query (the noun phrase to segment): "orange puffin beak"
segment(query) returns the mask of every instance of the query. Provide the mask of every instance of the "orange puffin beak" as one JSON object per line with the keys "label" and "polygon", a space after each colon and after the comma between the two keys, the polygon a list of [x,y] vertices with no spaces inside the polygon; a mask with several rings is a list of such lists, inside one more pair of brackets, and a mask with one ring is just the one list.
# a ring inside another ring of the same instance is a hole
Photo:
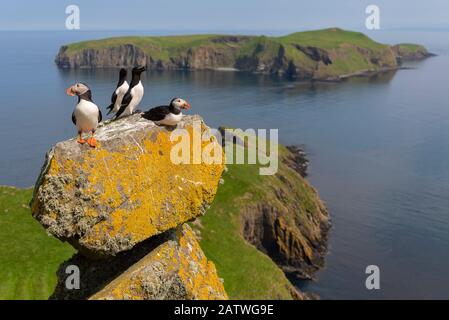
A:
{"label": "orange puffin beak", "polygon": [[70,87],[66,89],[66,91],[67,95],[71,96],[75,96],[75,94],[73,90],[72,91],[72,87]]}
{"label": "orange puffin beak", "polygon": [[191,105],[187,102],[186,101],[183,107],[184,109],[189,110],[191,107]]}

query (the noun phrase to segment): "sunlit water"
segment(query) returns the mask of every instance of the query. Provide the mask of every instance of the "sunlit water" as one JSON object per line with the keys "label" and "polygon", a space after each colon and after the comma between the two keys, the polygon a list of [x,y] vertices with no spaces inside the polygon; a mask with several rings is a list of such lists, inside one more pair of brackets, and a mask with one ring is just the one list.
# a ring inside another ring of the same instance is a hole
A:
{"label": "sunlit water", "polygon": [[[309,178],[326,202],[333,220],[326,266],[319,274],[317,282],[297,283],[305,290],[320,294],[322,298],[449,298],[449,79],[448,33],[380,33],[378,39],[389,42],[414,41],[423,43],[440,56],[410,65],[414,68],[367,79],[355,79],[339,84],[332,83],[318,84],[285,82],[272,77],[230,72],[181,72],[147,73],[144,77],[146,92],[141,108],[167,103],[172,97],[181,96],[193,104],[190,113],[200,113],[211,127],[224,124],[244,128],[279,128],[282,144],[304,144],[311,163]],[[75,130],[70,119],[76,100],[65,95],[65,88],[77,81],[87,82],[92,88],[94,100],[104,111],[116,82],[117,70],[58,70],[52,61],[61,44],[81,39],[100,38],[115,33],[26,32],[2,33],[0,37],[2,48],[0,55],[0,142],[1,146],[0,169],[0,184],[24,187],[33,185],[47,150],[56,142],[74,136]],[[379,266],[381,271],[381,290],[369,292],[365,287],[365,267],[372,264]]]}

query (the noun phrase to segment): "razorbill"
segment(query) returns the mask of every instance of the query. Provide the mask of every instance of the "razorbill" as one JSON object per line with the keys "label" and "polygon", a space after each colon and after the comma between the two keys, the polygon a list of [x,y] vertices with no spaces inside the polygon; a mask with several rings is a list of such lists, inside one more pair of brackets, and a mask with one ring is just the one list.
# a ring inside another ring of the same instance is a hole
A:
{"label": "razorbill", "polygon": [[[67,89],[66,92],[69,96],[78,96],[78,103],[75,108],[72,114],[72,121],[76,126],[78,130],[79,138],[78,143],[83,144],[87,142],[91,147],[96,147],[97,143],[94,137],[95,130],[102,119],[102,114],[100,110],[96,104],[92,102],[92,94],[90,88],[86,84],[82,83],[77,83]],[[93,133],[87,141],[83,139],[82,134],[90,132]]]}
{"label": "razorbill", "polygon": [[121,68],[120,71],[119,76],[119,80],[115,90],[112,95],[111,100],[111,104],[107,107],[108,113],[107,112],[108,115],[113,112],[113,113],[117,113],[117,112],[121,106],[123,97],[127,92],[129,88],[129,84],[126,80],[127,73],[126,69]]}
{"label": "razorbill", "polygon": [[144,93],[144,88],[142,84],[140,79],[141,73],[145,71],[146,67],[139,68],[135,67],[132,71],[132,78],[131,83],[128,90],[122,99],[122,103],[119,109],[115,115],[115,119],[119,118],[119,117],[133,114],[143,97]]}

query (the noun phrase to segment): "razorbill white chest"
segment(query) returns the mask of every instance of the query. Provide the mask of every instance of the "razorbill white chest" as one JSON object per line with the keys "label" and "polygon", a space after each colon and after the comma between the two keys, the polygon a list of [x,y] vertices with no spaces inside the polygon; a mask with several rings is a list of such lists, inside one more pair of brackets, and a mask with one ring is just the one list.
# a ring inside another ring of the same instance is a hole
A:
{"label": "razorbill white chest", "polygon": [[173,98],[168,106],[159,106],[151,109],[146,112],[142,115],[145,119],[150,120],[154,122],[159,125],[174,126],[178,124],[183,118],[182,109],[186,109],[186,110],[190,109],[190,104],[186,101],[180,98]]}
{"label": "razorbill white chest", "polygon": [[119,109],[115,115],[115,119],[120,117],[129,115],[135,112],[139,105],[144,95],[144,88],[140,79],[141,73],[146,70],[145,66],[141,68],[134,68],[132,71],[132,80],[128,90],[124,96],[121,105]]}
{"label": "razorbill white chest", "polygon": [[[72,121],[78,130],[79,138],[78,142],[81,144],[88,143],[91,147],[95,147],[97,143],[94,137],[95,130],[102,119],[102,115],[101,111],[98,107],[92,100],[92,96],[90,88],[85,84],[81,83],[77,83],[66,90],[67,94],[71,96],[78,96],[78,102],[72,114]],[[91,137],[87,141],[83,139],[82,134],[84,133],[92,133]]]}
{"label": "razorbill white chest", "polygon": [[141,81],[139,81],[139,83],[131,89],[131,96],[133,97],[127,108],[127,109],[130,115],[131,114],[136,110],[142,99],[144,95],[144,88]]}
{"label": "razorbill white chest", "polygon": [[108,113],[106,114],[115,113],[120,109],[122,102],[123,98],[129,89],[129,85],[127,81],[126,80],[127,73],[126,69],[121,68],[119,75],[119,79],[116,88],[111,97],[111,104],[107,107]]}

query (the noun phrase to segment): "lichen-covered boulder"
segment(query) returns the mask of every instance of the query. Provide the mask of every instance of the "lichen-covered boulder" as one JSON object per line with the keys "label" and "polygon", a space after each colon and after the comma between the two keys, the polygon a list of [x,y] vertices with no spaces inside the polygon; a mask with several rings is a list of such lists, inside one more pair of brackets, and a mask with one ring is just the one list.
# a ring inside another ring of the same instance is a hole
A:
{"label": "lichen-covered boulder", "polygon": [[190,227],[183,225],[174,235],[172,239],[162,244],[110,283],[103,289],[89,299],[145,299],[208,300],[222,300],[227,298],[222,281],[217,275],[214,264],[207,260],[196,239]]}
{"label": "lichen-covered boulder", "polygon": [[[214,198],[224,165],[220,164],[175,164],[170,157],[172,147],[177,144],[177,140],[171,141],[172,128],[159,127],[137,114],[117,121],[100,126],[95,135],[100,145],[95,150],[86,145],[80,145],[73,139],[58,143],[47,155],[46,161],[36,185],[33,198],[31,203],[33,215],[46,229],[48,233],[70,243],[83,253],[92,257],[102,257],[114,255],[122,251],[130,249],[139,242],[177,226],[202,214]],[[211,132],[199,116],[187,116],[178,124],[178,128],[185,128],[192,140],[197,135]],[[205,148],[211,144],[220,148],[214,136],[200,142],[200,147]]]}
{"label": "lichen-covered boulder", "polygon": [[[221,280],[218,276],[214,264],[206,258],[189,226],[185,224],[177,228],[143,242],[129,251],[120,253],[116,256],[100,260],[91,260],[79,254],[62,264],[58,272],[58,284],[54,293],[51,298],[56,299],[128,300],[192,300],[219,300],[228,299]],[[78,266],[80,276],[80,284],[78,289],[67,289],[66,283],[69,276],[66,271],[69,266]]]}

